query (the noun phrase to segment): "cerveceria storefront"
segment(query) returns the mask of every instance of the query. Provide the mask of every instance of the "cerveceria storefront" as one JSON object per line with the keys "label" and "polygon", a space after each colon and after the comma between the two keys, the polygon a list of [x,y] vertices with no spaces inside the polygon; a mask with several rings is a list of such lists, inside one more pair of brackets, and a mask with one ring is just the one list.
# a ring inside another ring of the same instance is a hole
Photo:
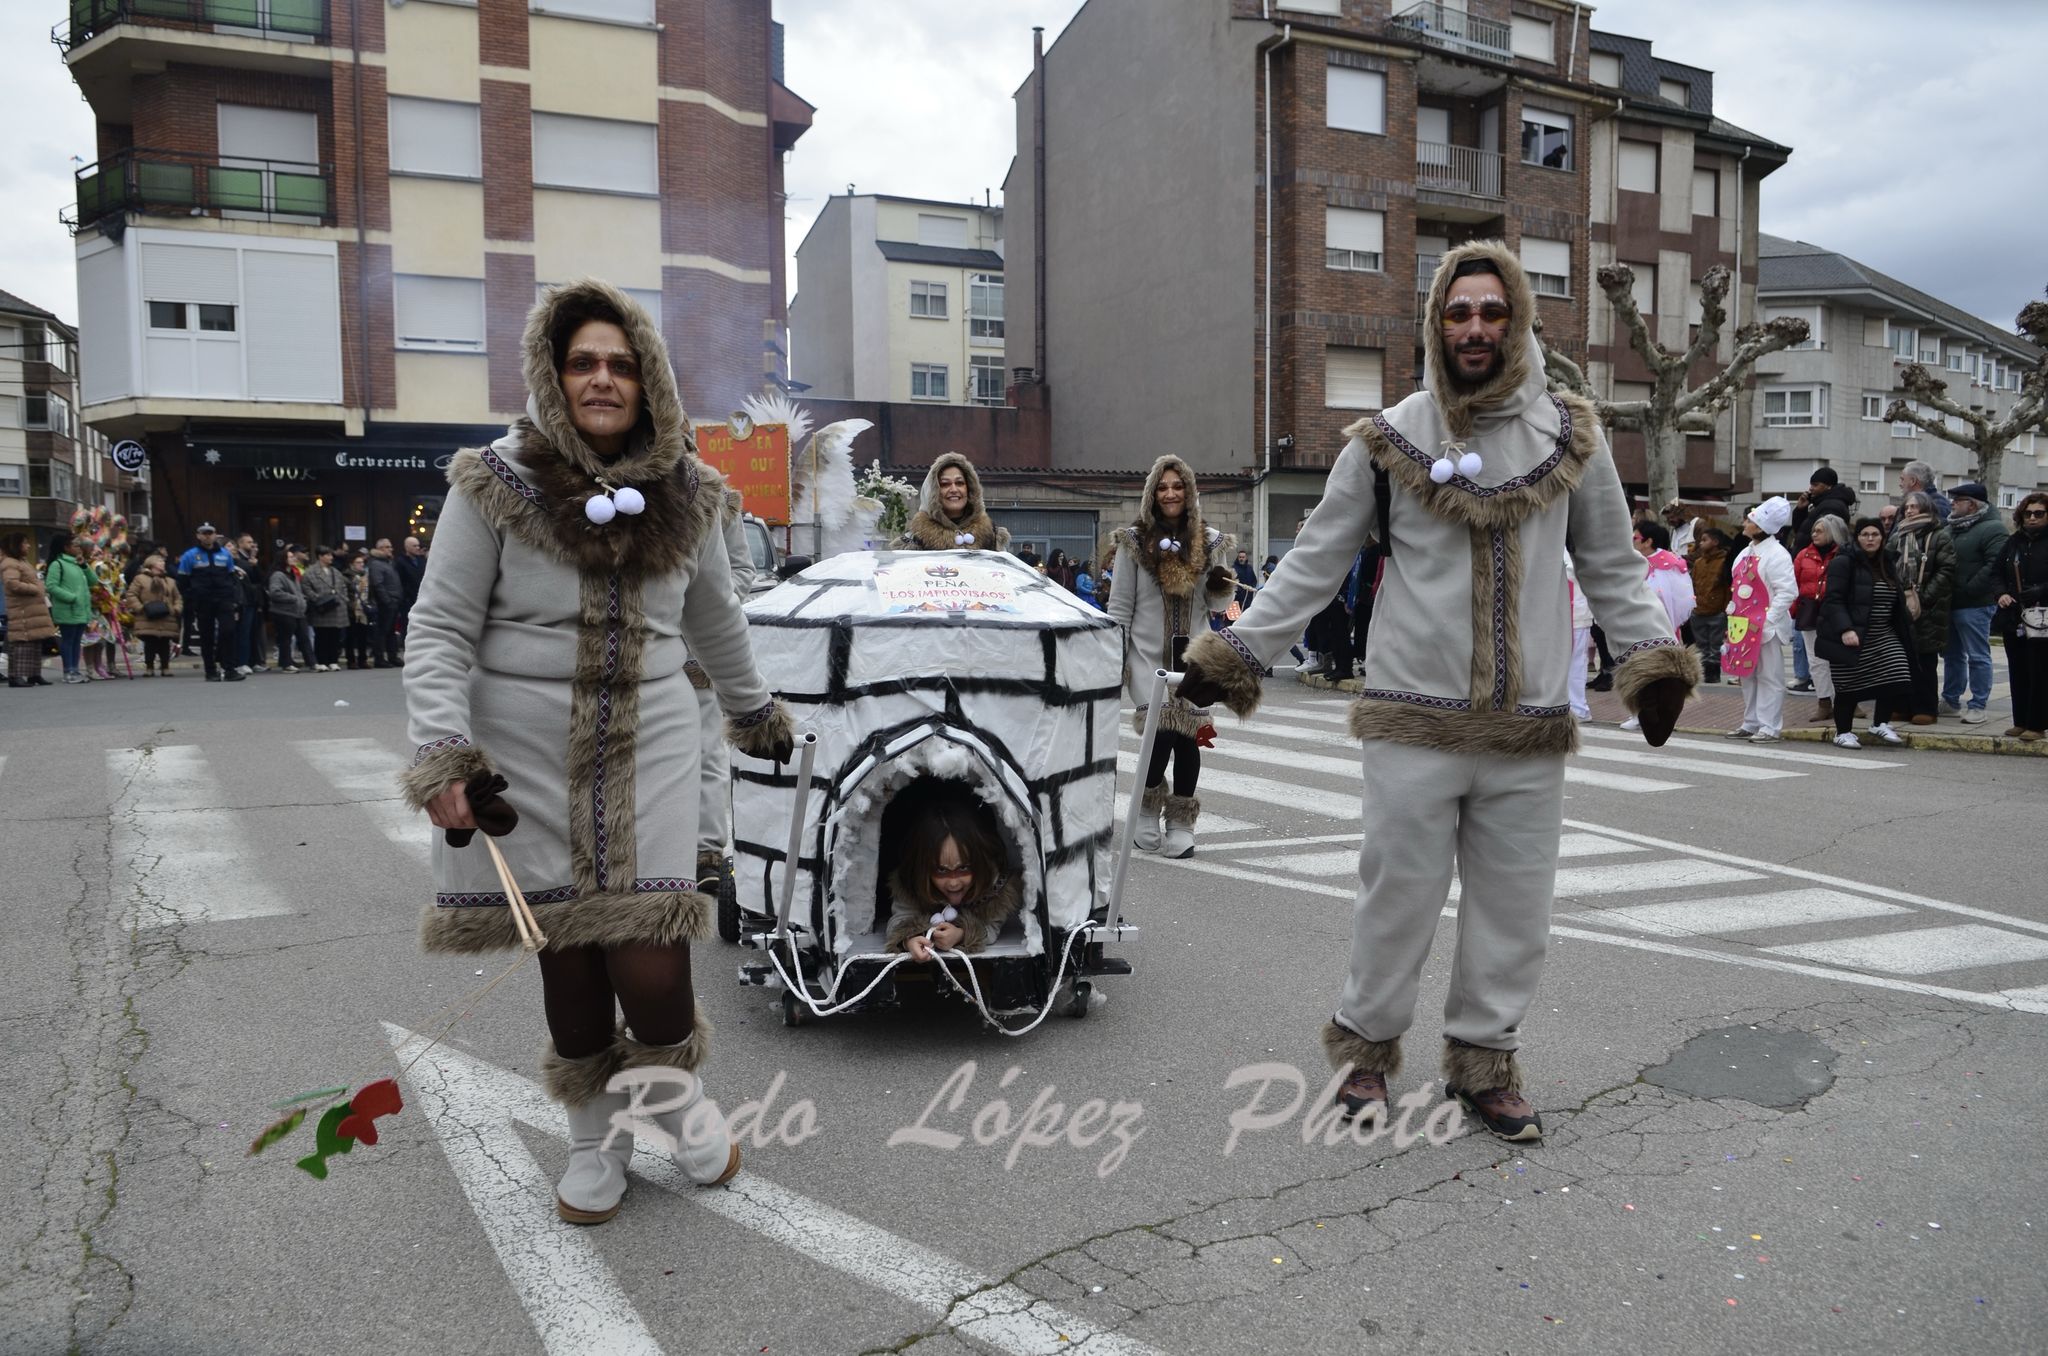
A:
{"label": "cerveceria storefront", "polygon": [[446,491],[445,471],[455,450],[483,444],[502,434],[502,429],[407,425],[373,426],[362,438],[310,437],[300,431],[267,435],[244,426],[211,430],[195,423],[185,430],[180,448],[165,448],[160,440],[152,450],[164,491],[158,495],[157,538],[168,543],[189,542],[198,523],[209,520],[225,532],[253,534],[267,558],[281,541],[341,548],[415,535],[429,541]]}

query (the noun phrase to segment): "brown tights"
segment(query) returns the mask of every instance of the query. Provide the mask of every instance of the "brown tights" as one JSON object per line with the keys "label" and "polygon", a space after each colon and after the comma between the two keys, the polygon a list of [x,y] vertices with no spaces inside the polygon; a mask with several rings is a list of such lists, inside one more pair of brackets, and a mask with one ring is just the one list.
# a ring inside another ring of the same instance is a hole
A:
{"label": "brown tights", "polygon": [[649,1045],[673,1045],[686,1040],[693,1032],[695,1007],[688,944],[635,943],[612,947],[583,946],[557,950],[550,947],[539,952],[547,1022],[559,1056],[575,1060],[599,1053],[613,1043],[617,1009],[622,1011],[633,1038]]}

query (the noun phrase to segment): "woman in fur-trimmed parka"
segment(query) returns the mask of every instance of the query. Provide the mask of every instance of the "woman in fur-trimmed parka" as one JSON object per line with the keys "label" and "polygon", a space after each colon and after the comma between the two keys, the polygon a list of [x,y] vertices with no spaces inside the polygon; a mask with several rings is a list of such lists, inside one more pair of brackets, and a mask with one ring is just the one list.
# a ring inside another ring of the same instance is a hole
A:
{"label": "woman in fur-trimmed parka", "polygon": [[[1194,474],[1181,458],[1167,454],[1158,458],[1147,475],[1137,521],[1112,533],[1116,554],[1113,588],[1107,610],[1126,634],[1125,689],[1135,706],[1134,727],[1143,733],[1153,672],[1160,667],[1176,669],[1189,637],[1209,633],[1209,615],[1227,610],[1237,587],[1228,563],[1235,540],[1204,523]],[[1150,767],[1146,771],[1141,820],[1132,844],[1176,859],[1193,856],[1200,803],[1196,793],[1200,767],[1198,736],[1211,722],[1210,712],[1170,695],[1161,714]],[[1173,763],[1172,790],[1166,781],[1168,759]]]}
{"label": "woman in fur-trimmed parka", "polygon": [[[586,280],[551,290],[529,317],[523,347],[528,412],[491,446],[457,453],[418,599],[408,621],[405,680],[414,762],[402,779],[406,799],[444,830],[475,827],[468,789],[500,774],[520,818],[503,851],[549,942],[539,956],[551,1043],[542,1062],[548,1091],[567,1107],[572,1152],[557,1193],[558,1214],[579,1225],[609,1220],[621,1203],[633,1141],[609,1124],[628,1096],[605,1090],[615,1072],[640,1066],[697,1071],[711,1034],[692,992],[689,943],[710,933],[710,903],[695,891],[700,713],[685,667],[686,648],[710,676],[733,744],[760,757],[788,756],[791,720],[757,672],[718,520],[724,487],[716,471],[699,461],[659,330],[638,304],[605,282]],[[432,851],[437,897],[422,921],[423,944],[430,951],[472,953],[518,944],[504,894],[483,844],[450,845],[438,836]],[[738,1150],[694,1083],[690,1102],[650,1118],[678,1141],[678,1162],[696,1182],[722,1181],[738,1168]]]}
{"label": "woman in fur-trimmed parka", "polygon": [[920,509],[914,514],[904,533],[891,543],[891,550],[933,550],[972,549],[1008,551],[1010,539],[1007,529],[996,526],[988,516],[981,482],[971,462],[961,454],[947,451],[934,461],[922,485]]}

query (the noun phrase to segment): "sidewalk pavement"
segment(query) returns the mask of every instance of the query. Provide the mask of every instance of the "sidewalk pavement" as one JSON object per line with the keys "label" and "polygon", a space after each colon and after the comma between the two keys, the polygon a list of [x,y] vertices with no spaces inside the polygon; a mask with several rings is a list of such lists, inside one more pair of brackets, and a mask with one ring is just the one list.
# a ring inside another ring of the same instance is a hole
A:
{"label": "sidewalk pavement", "polygon": [[[2011,709],[2002,674],[1991,699],[1989,721],[1980,725],[1964,725],[1958,716],[1942,714],[1933,726],[1914,727],[1899,720],[1894,726],[1908,748],[2048,757],[2048,741],[2027,743],[2000,733],[2009,725]],[[1684,709],[1677,728],[1680,733],[1718,735],[1742,725],[1743,697],[1739,685],[1703,685]],[[1828,742],[1834,734],[1833,724],[1813,719],[1818,703],[1812,694],[1787,692],[1783,736],[1788,741]],[[1594,722],[1619,724],[1629,715],[1614,692],[1587,692]],[[1334,681],[1314,674],[1300,674],[1297,679],[1308,687],[1358,692],[1364,683],[1356,678]],[[1290,670],[1276,669],[1276,677],[1285,676]],[[1859,730],[1867,727],[1867,719],[1857,725]]]}

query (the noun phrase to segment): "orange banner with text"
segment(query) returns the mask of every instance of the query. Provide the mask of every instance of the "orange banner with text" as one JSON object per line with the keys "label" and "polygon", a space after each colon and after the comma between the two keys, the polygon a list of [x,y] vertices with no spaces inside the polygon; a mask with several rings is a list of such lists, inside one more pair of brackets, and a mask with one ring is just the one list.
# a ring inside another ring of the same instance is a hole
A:
{"label": "orange banner with text", "polygon": [[730,486],[741,492],[745,510],[770,524],[787,525],[791,514],[788,429],[782,424],[756,424],[747,438],[738,438],[727,423],[698,424],[696,431],[699,456],[722,473]]}

